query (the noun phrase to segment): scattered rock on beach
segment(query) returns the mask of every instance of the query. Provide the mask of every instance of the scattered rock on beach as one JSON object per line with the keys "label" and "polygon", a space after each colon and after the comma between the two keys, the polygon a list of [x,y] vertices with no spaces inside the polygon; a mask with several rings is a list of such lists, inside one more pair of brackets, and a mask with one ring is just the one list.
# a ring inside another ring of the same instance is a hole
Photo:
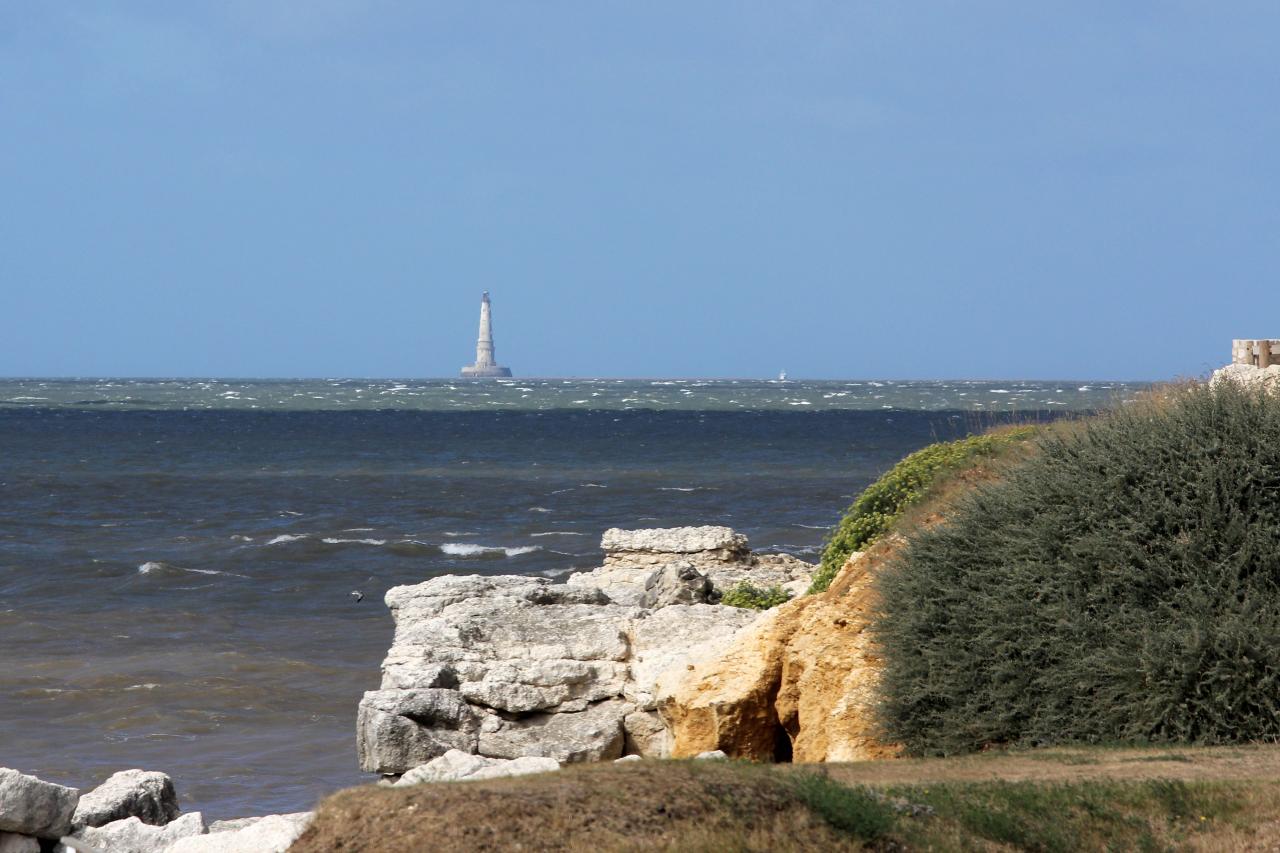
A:
{"label": "scattered rock on beach", "polygon": [[72,819],[72,828],[97,827],[129,817],[136,817],[146,824],[162,826],[175,819],[180,812],[172,780],[168,775],[159,772],[134,769],[117,772],[96,788],[80,797]]}
{"label": "scattered rock on beach", "polygon": [[44,781],[8,768],[0,768],[0,831],[56,839],[70,832],[72,818],[80,795],[78,790]]}
{"label": "scattered rock on beach", "polygon": [[165,853],[284,853],[307,828],[314,817],[314,812],[297,813],[218,822],[214,826],[236,824],[233,828],[182,838],[166,850]]}
{"label": "scattered rock on beach", "polygon": [[560,770],[560,763],[551,758],[526,756],[510,760],[486,757],[467,753],[458,750],[451,750],[429,762],[411,770],[394,783],[395,788],[430,782],[475,780],[542,773]]}
{"label": "scattered rock on beach", "polygon": [[[76,833],[75,837],[106,853],[165,853],[179,840],[202,835],[206,830],[201,812],[192,812],[160,826],[145,823],[136,816],[118,820],[96,827],[86,827]],[[70,853],[70,848],[59,846]]]}

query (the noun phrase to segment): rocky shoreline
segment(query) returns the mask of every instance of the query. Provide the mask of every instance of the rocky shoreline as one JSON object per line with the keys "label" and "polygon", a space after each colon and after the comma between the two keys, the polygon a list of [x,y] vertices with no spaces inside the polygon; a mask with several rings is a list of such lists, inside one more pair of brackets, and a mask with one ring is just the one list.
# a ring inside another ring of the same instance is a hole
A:
{"label": "rocky shoreline", "polygon": [[[389,590],[385,599],[396,625],[394,640],[383,663],[381,689],[364,694],[358,709],[357,748],[361,768],[396,786],[554,771],[566,763],[690,756],[725,757],[719,749],[684,749],[672,736],[673,691],[704,662],[727,652],[738,634],[763,620],[765,612],[719,604],[725,593],[744,582],[761,588],[780,587],[797,596],[807,588],[815,566],[786,555],[753,555],[744,536],[724,526],[610,531],[603,535],[604,564],[556,583],[546,578],[518,576],[447,576]],[[123,770],[86,793],[0,767],[0,853],[196,853],[285,851],[312,821],[312,812],[205,823],[199,811],[181,816],[172,780],[162,772]]]}

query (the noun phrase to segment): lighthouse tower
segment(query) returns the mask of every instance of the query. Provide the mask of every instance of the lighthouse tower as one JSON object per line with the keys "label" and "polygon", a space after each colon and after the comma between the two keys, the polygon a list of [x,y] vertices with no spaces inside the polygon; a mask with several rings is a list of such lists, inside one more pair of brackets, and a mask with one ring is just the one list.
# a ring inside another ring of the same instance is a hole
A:
{"label": "lighthouse tower", "polygon": [[482,296],[475,364],[462,368],[461,373],[462,378],[485,378],[508,377],[512,375],[509,368],[498,366],[495,360],[495,352],[492,333],[490,294],[486,291]]}

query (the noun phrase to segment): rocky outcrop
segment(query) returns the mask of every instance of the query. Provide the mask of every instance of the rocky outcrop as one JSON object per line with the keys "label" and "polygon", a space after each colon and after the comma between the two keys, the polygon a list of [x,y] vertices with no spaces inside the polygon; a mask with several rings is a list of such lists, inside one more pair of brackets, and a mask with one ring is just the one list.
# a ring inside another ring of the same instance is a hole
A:
{"label": "rocky outcrop", "polygon": [[[803,581],[805,587],[815,567],[789,555],[755,555],[748,550],[746,537],[726,527],[705,526],[640,530],[609,529],[603,536],[601,546],[605,553],[603,565],[589,572],[572,575],[566,582],[572,587],[600,589],[615,603],[647,606],[646,597],[653,588],[676,586],[671,574],[684,575],[687,584],[700,589],[701,583],[687,572],[690,568],[706,577],[711,588],[701,600],[714,602],[725,592],[744,580],[765,587]],[[680,569],[666,570],[671,564],[677,564]],[[658,593],[648,600],[660,602]]]}
{"label": "rocky outcrop", "polygon": [[896,755],[896,749],[876,739],[872,706],[881,664],[867,629],[874,604],[871,582],[879,556],[871,560],[851,559],[827,592],[793,601],[775,609],[734,639],[732,645],[689,662],[685,672],[666,672],[658,685],[658,708],[672,735],[671,754],[683,758],[718,749],[732,756],[763,760],[788,759],[804,762],[861,760]]}
{"label": "rocky outcrop", "polygon": [[[608,531],[603,542],[614,561],[596,571],[574,575],[563,585],[532,577],[443,576],[417,585],[392,588],[385,597],[396,624],[395,639],[384,661],[381,689],[364,694],[358,714],[358,751],[362,769],[395,777],[454,750],[502,760],[541,756],[561,763],[610,760],[629,752],[658,758],[667,754],[671,740],[657,710],[657,683],[664,670],[683,668],[689,655],[719,650],[739,630],[759,618],[758,612],[706,603],[714,595],[713,580],[701,567],[714,563],[714,572],[763,572],[772,577],[812,572],[813,567],[795,560],[757,557],[746,551],[746,539],[726,528],[682,528],[652,531]],[[607,568],[631,570],[642,556],[644,570],[622,583]]]}
{"label": "rocky outcrop", "polygon": [[68,833],[80,795],[78,790],[44,781],[8,768],[0,768],[0,832],[56,839]]}
{"label": "rocky outcrop", "polygon": [[485,757],[456,750],[450,750],[443,755],[409,771],[393,784],[397,787],[401,787],[429,782],[475,780],[557,771],[561,764],[553,758],[523,757],[509,760]]}
{"label": "rocky outcrop", "polygon": [[131,817],[110,822],[100,826],[87,827],[76,833],[75,837],[105,853],[166,853],[178,842],[183,839],[201,836],[206,830],[201,813],[193,812],[160,826],[146,823],[137,817]]}
{"label": "rocky outcrop", "polygon": [[1249,388],[1259,388],[1271,391],[1280,389],[1280,365],[1275,364],[1262,368],[1247,364],[1231,364],[1214,371],[1211,376],[1210,384],[1214,385],[1224,381],[1234,382]]}
{"label": "rocky outcrop", "polygon": [[179,808],[172,780],[164,773],[134,769],[117,772],[96,788],[80,797],[72,819],[72,829],[100,826],[130,817],[137,817],[143,823],[158,826],[167,824],[178,816]]}

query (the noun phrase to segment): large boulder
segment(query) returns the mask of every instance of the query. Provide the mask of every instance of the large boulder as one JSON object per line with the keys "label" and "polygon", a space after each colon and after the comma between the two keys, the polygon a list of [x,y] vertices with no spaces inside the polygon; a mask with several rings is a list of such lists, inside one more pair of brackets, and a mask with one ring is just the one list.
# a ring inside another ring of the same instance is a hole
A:
{"label": "large boulder", "polygon": [[102,826],[108,823],[130,817],[138,817],[142,823],[163,826],[177,817],[180,811],[173,783],[169,776],[160,772],[133,769],[117,772],[96,788],[81,796],[72,819],[73,829]]}
{"label": "large boulder", "polygon": [[280,815],[270,815],[258,818],[241,820],[219,832],[183,838],[167,849],[166,853],[284,853],[307,828],[314,817],[313,811]]}
{"label": "large boulder", "polygon": [[206,831],[201,812],[192,812],[160,826],[145,823],[137,817],[130,817],[95,827],[85,827],[74,836],[104,853],[164,853],[182,839],[200,836]]}
{"label": "large boulder", "polygon": [[55,839],[67,834],[71,828],[72,820],[80,795],[77,789],[50,783],[8,768],[0,768],[0,831]]}
{"label": "large boulder", "polygon": [[357,753],[361,768],[369,773],[398,774],[454,749],[472,752],[476,749],[481,715],[463,700],[459,692],[445,689],[374,690],[365,693],[357,712]]}
{"label": "large boulder", "polygon": [[476,780],[541,773],[559,770],[560,766],[555,759],[543,757],[522,757],[514,759],[489,758],[456,750],[451,751],[409,771],[393,784],[397,787],[402,787],[430,782]]}
{"label": "large boulder", "polygon": [[712,582],[689,561],[676,561],[667,564],[660,569],[651,573],[645,581],[645,587],[639,598],[639,606],[648,609],[655,609],[678,604],[696,604],[709,602],[715,596]]}

